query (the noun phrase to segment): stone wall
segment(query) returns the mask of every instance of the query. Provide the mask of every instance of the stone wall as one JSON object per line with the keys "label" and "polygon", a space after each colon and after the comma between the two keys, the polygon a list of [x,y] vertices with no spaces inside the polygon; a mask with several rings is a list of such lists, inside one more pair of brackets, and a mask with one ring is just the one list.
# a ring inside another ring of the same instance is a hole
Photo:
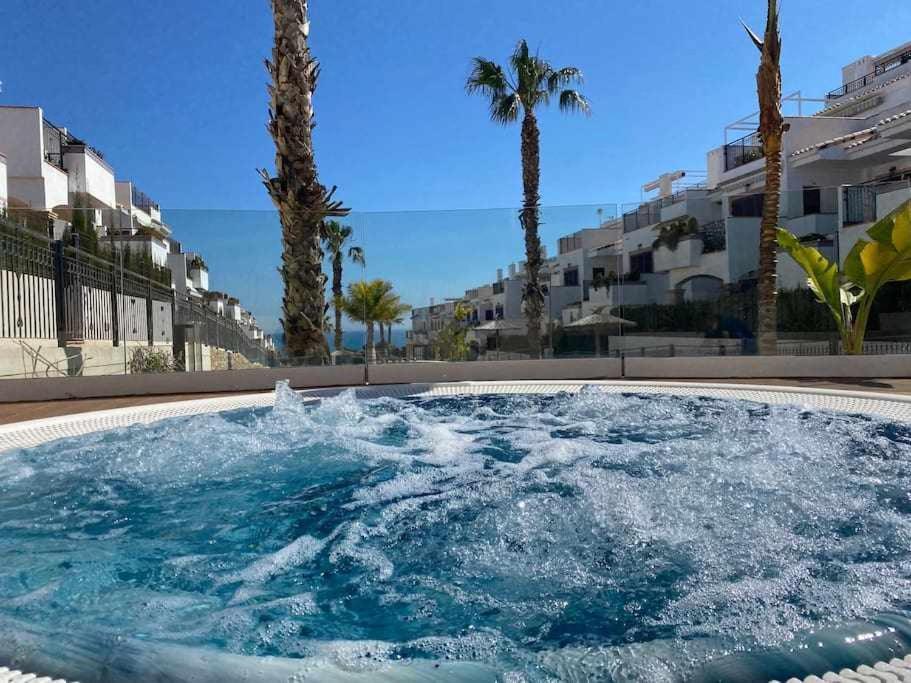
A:
{"label": "stone wall", "polygon": [[264,367],[263,365],[249,361],[243,354],[214,347],[210,349],[211,370],[230,370],[258,368]]}

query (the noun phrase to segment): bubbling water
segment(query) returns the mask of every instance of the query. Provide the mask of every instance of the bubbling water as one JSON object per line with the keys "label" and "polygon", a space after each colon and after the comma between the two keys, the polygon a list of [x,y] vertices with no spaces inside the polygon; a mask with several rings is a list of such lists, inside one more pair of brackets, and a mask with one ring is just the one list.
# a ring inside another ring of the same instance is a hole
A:
{"label": "bubbling water", "polygon": [[575,395],[358,400],[351,390],[308,406],[286,387],[279,387],[275,408],[192,417],[82,437],[0,456],[0,615],[65,633],[77,628],[240,654],[311,658],[358,672],[390,661],[465,660],[486,664],[507,680],[540,680],[577,675],[635,681],[642,652],[673,652],[640,680],[668,680],[712,653],[780,643],[806,630],[887,610],[908,610],[911,564],[911,430],[868,418],[712,399],[609,395],[590,387]]}

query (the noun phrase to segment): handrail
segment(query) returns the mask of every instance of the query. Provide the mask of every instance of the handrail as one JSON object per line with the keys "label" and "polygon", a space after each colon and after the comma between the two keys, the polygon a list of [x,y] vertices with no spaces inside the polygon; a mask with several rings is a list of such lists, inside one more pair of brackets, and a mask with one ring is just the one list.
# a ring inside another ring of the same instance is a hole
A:
{"label": "handrail", "polygon": [[861,89],[872,82],[880,76],[910,61],[911,61],[911,50],[907,50],[885,62],[875,66],[874,70],[831,91],[826,94],[826,99],[837,99],[851,93]]}

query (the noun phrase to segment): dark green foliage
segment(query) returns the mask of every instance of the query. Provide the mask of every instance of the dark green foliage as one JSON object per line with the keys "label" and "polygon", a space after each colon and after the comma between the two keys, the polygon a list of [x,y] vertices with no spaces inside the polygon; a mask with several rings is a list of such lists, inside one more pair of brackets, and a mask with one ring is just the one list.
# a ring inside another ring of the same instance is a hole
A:
{"label": "dark green foliage", "polygon": [[[719,317],[738,321],[755,333],[757,304],[756,288],[752,287],[741,291],[725,292],[717,299],[710,301],[683,302],[669,305],[652,304],[641,306],[625,306],[621,316],[638,324],[634,333],[659,332],[690,332],[700,334],[712,329]],[[783,332],[806,333],[835,333],[836,329],[827,311],[819,305],[814,295],[807,289],[779,291],[778,295],[778,331]]]}
{"label": "dark green foliage", "polygon": [[99,246],[97,233],[95,227],[90,219],[90,210],[88,207],[88,203],[82,194],[76,194],[74,197],[74,206],[72,212],[72,218],[70,231],[72,235],[78,236],[78,243],[81,250],[94,255],[98,254]]}
{"label": "dark green foliage", "polygon": [[[634,333],[661,332],[683,332],[704,333],[712,327],[718,317],[742,321],[747,328],[755,333],[757,302],[755,286],[741,291],[725,292],[717,300],[709,301],[686,302],[670,305],[625,306],[621,316],[637,323]],[[836,334],[837,330],[829,312],[808,289],[780,290],[778,294],[777,328],[780,333],[811,333]],[[868,330],[875,331],[880,330],[879,313],[911,312],[911,282],[896,282],[883,287],[873,307]]]}
{"label": "dark green foliage", "polygon": [[681,239],[688,236],[696,234],[700,228],[698,222],[695,218],[685,215],[657,225],[658,237],[653,243],[653,248],[664,246],[671,251],[675,251]]}

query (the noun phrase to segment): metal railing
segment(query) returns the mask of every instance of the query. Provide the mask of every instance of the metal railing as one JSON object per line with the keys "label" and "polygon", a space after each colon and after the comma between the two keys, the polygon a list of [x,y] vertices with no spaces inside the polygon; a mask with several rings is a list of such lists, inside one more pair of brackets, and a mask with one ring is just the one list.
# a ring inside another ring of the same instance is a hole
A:
{"label": "metal railing", "polygon": [[907,198],[911,198],[911,180],[901,180],[897,181],[874,183],[863,185],[847,186],[843,188],[843,225],[856,225],[875,221],[879,218],[877,206],[877,198],[881,195],[897,191],[904,190],[908,192]]}
{"label": "metal railing", "polygon": [[725,171],[729,171],[733,169],[764,157],[761,141],[758,131],[724,145]]}
{"label": "metal railing", "polygon": [[875,66],[874,71],[851,81],[827,93],[826,99],[837,99],[851,93],[859,91],[876,80],[880,76],[910,61],[911,61],[911,50],[908,50],[886,61]]}
{"label": "metal railing", "polygon": [[185,329],[181,336],[187,341],[241,354],[250,362],[266,366],[275,365],[274,353],[266,348],[260,339],[253,339],[248,333],[248,328],[237,321],[219,314],[200,302],[182,296],[175,299],[175,325]]}
{"label": "metal railing", "polygon": [[[54,240],[5,218],[0,218],[0,338],[24,340],[55,340],[61,348],[72,342],[107,341],[118,347],[122,342],[171,343],[177,357],[182,356],[185,340],[242,354],[250,363],[272,364],[275,354],[265,346],[263,339],[253,339],[252,327],[220,315],[203,304],[178,295],[173,289],[143,275],[120,267],[116,262],[90,254],[60,240]],[[187,327],[192,328],[188,339],[185,333]]]}
{"label": "metal railing", "polygon": [[134,206],[141,209],[147,213],[153,208],[159,210],[159,204],[146,194],[138,189],[134,186],[131,186],[131,201]]}
{"label": "metal railing", "polygon": [[844,208],[843,225],[849,225],[861,224],[874,221],[876,217],[876,192],[872,186],[851,186],[844,188],[843,194]]}
{"label": "metal railing", "polygon": [[712,253],[726,250],[726,225],[724,219],[703,224],[700,228],[698,233],[702,240],[703,244],[703,253]]}
{"label": "metal railing", "polygon": [[660,222],[660,200],[654,200],[640,205],[634,210],[623,214],[623,218],[624,234],[635,230],[653,225]]}

